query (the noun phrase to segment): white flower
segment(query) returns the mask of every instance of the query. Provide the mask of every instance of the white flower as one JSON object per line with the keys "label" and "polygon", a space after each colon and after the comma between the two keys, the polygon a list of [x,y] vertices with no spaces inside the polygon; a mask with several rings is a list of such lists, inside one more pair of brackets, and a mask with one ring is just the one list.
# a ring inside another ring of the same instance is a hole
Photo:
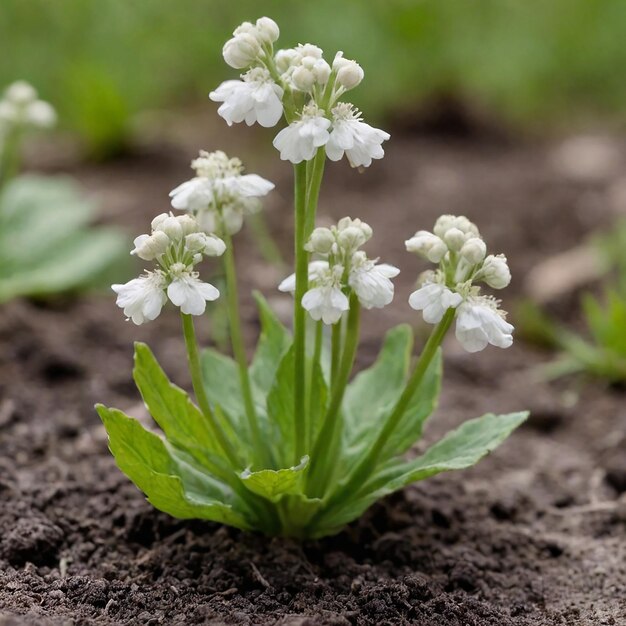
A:
{"label": "white flower", "polygon": [[466,351],[471,352],[481,351],[489,344],[502,348],[507,348],[511,346],[513,341],[512,334],[514,327],[504,320],[504,313],[497,308],[497,301],[489,297],[471,296],[459,306],[457,314],[456,329],[456,337]]}
{"label": "white flower", "polygon": [[349,90],[355,88],[364,79],[364,72],[359,64],[352,60],[344,59],[342,50],[336,53],[333,63],[333,68],[337,73],[337,81],[344,89]]}
{"label": "white flower", "polygon": [[505,255],[490,255],[486,257],[482,267],[475,279],[482,280],[489,286],[495,289],[502,289],[509,285],[511,279],[511,275]]}
{"label": "white flower", "polygon": [[395,277],[399,274],[400,270],[392,265],[384,264],[378,264],[373,261],[368,260],[359,263],[350,271],[349,280],[349,284],[354,290],[360,302],[366,309],[377,308],[381,308],[389,304],[393,300],[394,292],[394,286],[390,279]]}
{"label": "white flower", "polygon": [[460,256],[464,258],[466,261],[472,265],[476,265],[484,260],[487,250],[486,245],[483,240],[477,237],[471,237],[465,242],[460,250]]}
{"label": "white flower", "polygon": [[422,311],[424,320],[428,323],[434,324],[439,323],[448,309],[458,307],[461,303],[463,299],[461,295],[452,291],[443,284],[428,282],[410,295],[409,300],[409,304],[413,309]]}
{"label": "white flower", "polygon": [[308,241],[305,245],[305,249],[310,252],[321,254],[326,254],[330,253],[335,242],[335,236],[330,228],[323,227],[319,227],[314,229]]}
{"label": "white flower", "polygon": [[439,237],[443,239],[448,231],[454,228],[459,230],[467,236],[479,237],[479,232],[477,226],[464,216],[442,215],[436,221],[433,231]]}
{"label": "white flower", "polygon": [[111,287],[118,295],[116,304],[124,310],[124,314],[137,325],[156,319],[167,300],[164,290],[166,283],[165,275],[159,271],[147,273],[124,284],[115,284]]}
{"label": "white flower", "polygon": [[198,273],[190,271],[184,267],[175,267],[183,265],[179,263],[173,265],[170,269],[173,279],[167,289],[167,294],[171,302],[175,305],[180,307],[182,312],[186,314],[197,315],[203,314],[206,308],[206,301],[212,301],[217,299],[220,294],[218,289],[212,285],[201,281],[198,277]]}
{"label": "white flower", "polygon": [[16,104],[28,104],[35,101],[37,98],[37,92],[34,87],[27,82],[22,80],[19,80],[14,82],[6,88],[4,96],[8,100]]}
{"label": "white flower", "polygon": [[305,160],[312,160],[318,148],[326,144],[330,136],[328,130],[331,124],[330,120],[324,117],[323,112],[314,105],[307,105],[304,109],[300,120],[292,123],[278,133],[273,142],[274,147],[280,151],[280,159],[288,160],[295,164],[299,163]]}
{"label": "white flower", "polygon": [[274,43],[279,38],[280,32],[279,28],[275,21],[268,17],[262,17],[256,20],[256,26],[257,36],[263,43]]}
{"label": "white flower", "polygon": [[[183,183],[170,192],[172,208],[194,212],[198,212],[208,208],[214,204],[264,196],[274,188],[274,184],[258,175],[254,174],[242,174],[243,167],[238,158],[229,159],[225,153],[218,151],[211,153],[200,151],[200,156],[192,161],[192,168],[196,170],[197,176]],[[246,199],[242,203],[247,205]]]}
{"label": "white flower", "polygon": [[333,284],[325,284],[311,289],[305,293],[302,299],[302,307],[308,311],[313,320],[317,321],[322,320],[324,324],[330,325],[334,324],[340,320],[344,312],[349,309],[349,302],[348,298],[339,287]]}
{"label": "white flower", "polygon": [[16,81],[5,90],[3,98],[0,102],[0,122],[19,125],[29,125],[42,128],[49,128],[55,124],[57,117],[54,108],[47,102],[37,99],[37,91],[28,83],[24,81]]}
{"label": "white flower", "polygon": [[352,167],[370,166],[373,159],[380,159],[385,155],[381,144],[390,138],[389,134],[379,129],[374,128],[360,119],[361,113],[348,103],[340,103],[332,110],[333,116],[332,130],[326,148],[326,154],[331,161],[339,161],[345,153]]}
{"label": "white flower", "polygon": [[170,238],[163,231],[157,231],[150,235],[144,234],[137,237],[134,241],[135,248],[131,251],[131,255],[135,255],[144,260],[152,261],[153,260],[165,252],[170,243]]}
{"label": "white flower", "polygon": [[283,89],[271,79],[269,71],[264,68],[253,68],[243,75],[241,81],[233,80],[226,81],[208,95],[212,101],[224,103],[218,108],[218,114],[230,125],[245,121],[249,126],[257,122],[264,127],[274,127],[282,117],[283,111],[282,99],[283,95]]}
{"label": "white flower", "polygon": [[407,251],[417,254],[427,259],[433,263],[439,263],[449,250],[446,243],[439,237],[428,231],[421,230],[417,232],[413,237],[405,241]]}
{"label": "white flower", "polygon": [[208,235],[203,232],[195,232],[185,236],[185,246],[187,250],[193,253],[199,253],[213,257],[221,256],[226,251],[226,246],[223,240],[214,235]]}
{"label": "white flower", "polygon": [[[327,261],[317,260],[309,263],[308,272],[308,276],[309,282],[313,282],[321,278],[329,271],[329,265]],[[291,274],[280,283],[278,287],[279,291],[287,293],[294,293],[296,288],[296,278],[295,274]]]}
{"label": "white flower", "polygon": [[261,52],[261,46],[255,34],[248,32],[237,32],[243,27],[240,27],[235,31],[236,35],[225,43],[223,49],[223,58],[228,65],[236,69],[242,69],[248,67],[257,59]]}

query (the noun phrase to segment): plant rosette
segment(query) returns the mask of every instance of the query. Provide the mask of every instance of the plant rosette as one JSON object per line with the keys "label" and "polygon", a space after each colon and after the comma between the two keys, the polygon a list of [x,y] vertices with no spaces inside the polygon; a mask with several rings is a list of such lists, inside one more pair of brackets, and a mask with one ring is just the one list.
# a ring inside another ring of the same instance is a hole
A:
{"label": "plant rosette", "polygon": [[[463,423],[419,456],[409,459],[404,454],[420,439],[427,420],[437,405],[442,375],[442,343],[450,328],[468,352],[511,346],[513,329],[495,298],[482,293],[482,288],[503,289],[511,279],[505,256],[489,254],[477,227],[465,217],[445,215],[438,219],[432,232],[420,231],[406,241],[407,250],[437,265],[422,276],[408,303],[434,328],[416,360],[412,328],[405,324],[388,331],[375,364],[352,377],[358,346],[362,310],[385,307],[392,301],[398,268],[369,257],[362,247],[374,236],[370,225],[347,216],[331,227],[315,227],[318,198],[326,160],[337,161],[345,156],[353,167],[365,168],[384,156],[383,144],[390,135],[363,122],[362,115],[342,97],[364,79],[362,67],[339,52],[329,64],[320,48],[310,43],[274,52],[280,29],[271,19],[264,18],[238,27],[222,50],[227,64],[243,71],[240,80],[227,80],[209,95],[228,124],[244,122],[272,127],[285,120],[273,143],[283,159],[293,162],[295,181],[295,270],[277,288],[293,295],[293,328],[285,328],[260,294],[255,294],[262,328],[252,362],[248,363],[242,337],[233,239],[250,213],[260,210],[261,199],[274,185],[256,174],[245,174],[241,162],[221,152],[203,152],[191,163],[196,175],[171,191],[172,207],[182,213],[157,216],[150,232],[135,239],[134,255],[156,264],[154,269],[124,285],[114,285],[118,304],[136,325],[155,320],[167,302],[179,307],[195,400],[169,380],[147,345],[136,343],[134,378],[147,408],[162,432],[152,432],[119,410],[98,405],[117,464],[157,508],[179,518],[201,518],[272,535],[313,538],[335,533],[381,498],[412,483],[445,471],[468,468],[495,448],[526,419],[527,413],[489,414]],[[233,358],[197,345],[194,321],[220,293],[215,287],[201,280],[197,267],[205,257],[220,257],[223,268]]]}

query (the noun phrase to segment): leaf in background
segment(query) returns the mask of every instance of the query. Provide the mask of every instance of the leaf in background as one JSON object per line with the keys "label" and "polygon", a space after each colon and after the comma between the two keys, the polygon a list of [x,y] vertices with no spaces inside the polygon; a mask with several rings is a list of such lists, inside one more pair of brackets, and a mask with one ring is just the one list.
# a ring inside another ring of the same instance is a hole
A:
{"label": "leaf in background", "polygon": [[275,503],[280,501],[286,495],[303,495],[303,480],[304,474],[309,461],[309,456],[304,456],[298,465],[288,468],[277,470],[266,469],[254,472],[246,470],[240,474],[243,483],[249,490]]}
{"label": "leaf in background", "polygon": [[117,410],[98,405],[97,409],[109,436],[109,446],[118,466],[147,497],[153,506],[175,517],[185,519],[193,518],[210,520],[231,525],[243,529],[249,529],[250,525],[244,517],[232,508],[231,504],[206,497],[212,485],[203,483],[203,476],[185,464],[183,460],[173,458],[163,441],[157,435],[146,430],[135,420]]}
{"label": "leaf in background", "polygon": [[258,306],[261,325],[261,333],[255,354],[250,367],[250,378],[260,393],[265,397],[268,393],[273,383],[276,372],[281,360],[291,345],[291,335],[278,319],[263,296],[259,292],[255,292],[254,296]]}
{"label": "leaf in background", "polygon": [[369,368],[356,376],[346,390],[342,408],[345,417],[344,436],[348,456],[352,457],[364,449],[371,441],[373,434],[379,430],[383,416],[400,396],[405,384],[413,341],[412,329],[407,325],[400,325],[388,331],[376,362]]}
{"label": "leaf in background", "polygon": [[43,295],[91,285],[116,261],[127,256],[128,241],[125,236],[111,229],[100,228],[88,230],[84,227],[93,216],[94,206],[81,197],[78,187],[69,179],[23,176],[10,182],[0,196],[0,301],[23,295]]}
{"label": "leaf in background", "polygon": [[101,228],[93,231],[77,234],[70,240],[66,240],[62,247],[49,255],[45,264],[37,267],[26,267],[11,276],[0,276],[0,302],[19,296],[34,296],[50,294],[88,286],[117,258],[123,253],[126,253],[127,243],[124,237],[117,232]]}
{"label": "leaf in background", "polygon": [[456,429],[450,432],[418,458],[409,461],[395,459],[383,465],[354,497],[322,519],[319,530],[313,535],[317,537],[338,531],[345,524],[357,518],[377,500],[411,483],[422,480],[442,472],[467,468],[473,465],[503,442],[528,416],[528,411],[502,415],[487,414],[479,418],[469,420]]}

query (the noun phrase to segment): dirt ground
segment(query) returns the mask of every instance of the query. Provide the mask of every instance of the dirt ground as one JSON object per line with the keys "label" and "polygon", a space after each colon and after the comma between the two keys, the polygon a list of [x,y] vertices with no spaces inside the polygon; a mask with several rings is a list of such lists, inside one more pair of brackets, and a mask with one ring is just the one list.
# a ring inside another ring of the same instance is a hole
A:
{"label": "dirt ground", "polygon": [[[154,510],[115,466],[93,406],[97,400],[139,415],[142,408],[131,378],[133,340],[147,340],[172,378],[188,388],[177,315],[172,311],[140,329],[125,321],[111,294],[77,299],[66,297],[43,303],[16,300],[0,311],[0,625],[133,624],[366,625],[409,624],[429,626],[624,625],[626,619],[626,392],[577,378],[550,383],[538,379],[537,367],[552,355],[519,341],[507,352],[492,348],[477,355],[464,354],[452,339],[446,347],[446,373],[440,407],[426,429],[427,443],[462,421],[489,411],[532,410],[531,419],[498,450],[470,471],[442,475],[413,486],[379,504],[337,536],[305,544],[253,535],[209,523],[176,520]],[[571,140],[547,145],[499,138],[445,138],[421,134],[389,142],[388,156],[362,175],[338,164],[330,166],[320,212],[322,217],[358,216],[369,222],[376,232],[368,251],[402,268],[395,303],[382,313],[367,313],[360,365],[372,361],[385,328],[402,321],[419,322],[405,303],[420,266],[401,243],[417,229],[429,228],[439,213],[464,213],[479,224],[491,250],[507,252],[515,280],[504,296],[506,309],[522,294],[523,276],[541,259],[577,244],[593,227],[606,226],[624,201],[625,145],[611,141],[608,151],[577,157]],[[106,220],[143,233],[151,216],[168,208],[166,192],[190,174],[185,166],[193,152],[168,156],[154,152],[101,167],[82,167],[75,171],[90,193],[100,199]],[[237,242],[248,340],[251,346],[258,326],[248,291],[259,287],[282,312],[289,302],[274,291],[282,272],[264,266],[248,233],[242,233]],[[268,222],[277,239],[287,243],[290,230],[290,171],[262,153],[253,152],[249,168],[277,181],[277,189],[267,203]],[[554,308],[565,316],[574,316],[563,303]]]}

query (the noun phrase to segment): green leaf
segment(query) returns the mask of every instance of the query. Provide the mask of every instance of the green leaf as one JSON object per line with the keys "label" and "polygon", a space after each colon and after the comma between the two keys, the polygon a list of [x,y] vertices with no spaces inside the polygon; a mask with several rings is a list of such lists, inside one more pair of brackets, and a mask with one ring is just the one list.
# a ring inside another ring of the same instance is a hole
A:
{"label": "green leaf", "polygon": [[[236,428],[245,412],[238,367],[235,361],[229,357],[209,348],[202,351],[201,360],[203,379],[206,392],[211,404],[220,406],[234,422]],[[245,433],[245,428],[239,430]]]}
{"label": "green leaf", "polygon": [[[295,404],[294,389],[294,359],[293,348],[290,348],[281,361],[276,374],[274,382],[267,398],[267,408],[269,423],[279,430],[274,436],[279,436],[280,446],[276,446],[279,457],[278,459],[279,465],[287,464],[293,459],[295,450],[295,434],[294,411]],[[272,441],[276,441],[275,437]]]}
{"label": "green leaf", "polygon": [[350,456],[356,455],[370,443],[374,433],[380,428],[383,416],[397,400],[403,389],[405,384],[413,341],[412,329],[407,325],[400,325],[388,331],[376,362],[368,369],[358,374],[346,390],[343,405],[343,413],[345,417],[345,444]]}
{"label": "green leaf", "polygon": [[61,248],[50,254],[43,265],[33,267],[25,266],[8,276],[0,276],[0,301],[23,295],[44,295],[86,286],[112,263],[126,249],[126,242],[117,232],[101,229],[96,232],[88,232],[77,234],[70,240],[66,240]]}
{"label": "green leaf", "polygon": [[227,524],[243,529],[249,529],[250,525],[243,515],[234,510],[232,504],[207,497],[212,489],[211,483],[205,482],[201,473],[196,471],[182,460],[174,458],[161,438],[143,428],[140,423],[117,410],[98,405],[97,410],[106,428],[109,438],[109,446],[118,466],[147,497],[153,506],[177,518],[189,518],[206,519]]}
{"label": "green leaf", "polygon": [[336,532],[345,524],[357,518],[377,500],[411,483],[422,480],[442,472],[467,468],[473,465],[503,442],[528,416],[528,411],[502,415],[487,414],[482,417],[470,420],[448,434],[419,457],[410,461],[395,459],[383,465],[353,498],[347,501],[339,508],[325,516],[313,535],[317,537]]}
{"label": "green leaf", "polygon": [[329,393],[322,367],[320,363],[308,363],[312,367],[311,376],[311,385],[308,398],[309,406],[309,413],[310,441],[313,442],[318,433],[319,428],[321,427],[322,421],[327,409]]}
{"label": "green leaf", "polygon": [[382,453],[382,458],[388,458],[404,453],[421,438],[424,423],[436,408],[441,387],[442,369],[442,352],[440,347],[425,373],[424,378],[413,396],[405,413]]}
{"label": "green leaf", "polygon": [[21,295],[42,295],[84,286],[90,283],[112,264],[114,260],[127,256],[127,239],[117,232],[109,229],[85,230],[85,226],[94,215],[94,206],[80,195],[78,188],[70,179],[24,176],[10,182],[0,196],[0,301]]}
{"label": "green leaf", "polygon": [[304,456],[298,465],[288,468],[277,470],[266,469],[254,472],[247,470],[243,471],[240,476],[244,485],[251,491],[275,503],[279,501],[286,495],[303,495],[303,480],[304,474],[309,461],[309,456]]}
{"label": "green leaf", "polygon": [[191,400],[185,391],[171,383],[147,345],[137,342],[135,346],[135,363],[133,374],[135,381],[150,414],[163,431],[171,444],[187,452],[202,466],[223,480],[228,481],[233,473],[226,460],[218,443],[214,438],[206,418]]}
{"label": "green leaf", "polygon": [[273,383],[276,372],[281,360],[291,345],[291,335],[278,319],[269,306],[267,302],[260,293],[255,292],[254,296],[258,306],[261,325],[261,331],[255,355],[250,367],[250,377],[257,389],[263,396],[267,395]]}

